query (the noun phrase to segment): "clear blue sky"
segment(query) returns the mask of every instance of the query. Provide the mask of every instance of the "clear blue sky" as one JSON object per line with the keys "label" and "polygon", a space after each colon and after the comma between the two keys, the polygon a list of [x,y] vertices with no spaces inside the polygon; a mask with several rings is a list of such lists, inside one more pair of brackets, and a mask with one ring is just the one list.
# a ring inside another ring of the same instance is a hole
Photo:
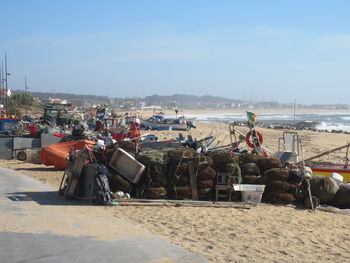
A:
{"label": "clear blue sky", "polygon": [[224,96],[229,98],[290,102],[295,98],[300,103],[350,103],[350,1],[270,1],[176,0],[72,1],[0,0],[0,58],[7,52],[10,76],[9,87],[13,89],[23,89],[25,74],[28,78],[30,90],[109,95],[113,97],[144,96],[155,94],[167,95],[175,93]]}

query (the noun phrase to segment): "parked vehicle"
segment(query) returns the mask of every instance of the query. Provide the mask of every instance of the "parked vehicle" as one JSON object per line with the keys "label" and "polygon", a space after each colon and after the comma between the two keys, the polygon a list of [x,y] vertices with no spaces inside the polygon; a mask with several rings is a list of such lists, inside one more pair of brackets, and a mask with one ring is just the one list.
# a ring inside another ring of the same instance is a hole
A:
{"label": "parked vehicle", "polygon": [[157,115],[142,121],[141,126],[145,128],[147,130],[188,130],[191,128],[196,128],[194,121],[186,120],[184,116],[177,118],[165,118],[162,116]]}
{"label": "parked vehicle", "polygon": [[0,131],[1,133],[6,132],[12,132],[16,130],[16,128],[19,124],[21,120],[20,118],[10,117],[11,118],[3,117],[5,118],[0,118]]}

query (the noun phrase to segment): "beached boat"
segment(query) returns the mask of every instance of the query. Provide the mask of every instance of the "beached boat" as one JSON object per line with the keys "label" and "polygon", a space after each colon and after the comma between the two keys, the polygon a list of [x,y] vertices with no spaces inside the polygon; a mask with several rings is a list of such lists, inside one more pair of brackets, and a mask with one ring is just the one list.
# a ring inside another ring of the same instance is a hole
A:
{"label": "beached boat", "polygon": [[157,141],[140,141],[139,144],[140,148],[143,149],[150,148],[154,149],[175,148],[181,146],[185,146],[185,145],[189,147],[194,148],[197,150],[202,148],[207,149],[214,142],[216,138],[212,136],[209,136],[204,138],[197,141],[189,140],[177,140]]}
{"label": "beached boat", "polygon": [[[315,156],[309,158],[303,161],[296,163],[298,165],[304,164],[312,169],[313,174],[321,175],[330,176],[334,173],[337,173],[343,176],[343,182],[350,182],[350,169],[348,156],[349,156],[350,143],[346,143],[348,144],[333,149],[319,154]],[[338,151],[345,148],[347,148],[345,159],[346,160],[344,164],[326,162],[312,161],[313,160],[322,156],[327,155],[336,151]]]}
{"label": "beached boat", "polygon": [[178,118],[164,118],[164,116],[154,116],[152,117],[141,121],[141,127],[143,127],[147,130],[189,130],[190,128],[194,128],[196,127],[193,121],[187,120],[183,116]]}
{"label": "beached boat", "polygon": [[350,182],[350,166],[348,165],[340,164],[336,164],[325,162],[305,162],[305,165],[311,168],[313,173],[314,174],[319,175],[330,176],[334,173],[337,173],[343,176],[343,182]]}

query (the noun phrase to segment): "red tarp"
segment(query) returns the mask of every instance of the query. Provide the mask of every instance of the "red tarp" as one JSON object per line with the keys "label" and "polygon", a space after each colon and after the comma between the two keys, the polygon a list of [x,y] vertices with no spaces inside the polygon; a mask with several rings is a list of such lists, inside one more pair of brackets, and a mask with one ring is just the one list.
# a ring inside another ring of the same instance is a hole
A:
{"label": "red tarp", "polygon": [[64,170],[66,166],[67,157],[68,157],[71,150],[80,150],[84,149],[85,145],[97,144],[95,142],[87,140],[81,140],[79,141],[72,141],[55,144],[42,148],[40,152],[41,163],[44,164],[48,166],[52,166],[53,165],[56,169],[60,170]]}

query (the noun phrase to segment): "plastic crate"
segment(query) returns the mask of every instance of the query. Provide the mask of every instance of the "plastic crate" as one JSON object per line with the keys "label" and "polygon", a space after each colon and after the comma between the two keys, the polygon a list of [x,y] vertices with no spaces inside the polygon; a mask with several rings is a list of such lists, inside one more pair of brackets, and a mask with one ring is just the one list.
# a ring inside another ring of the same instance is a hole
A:
{"label": "plastic crate", "polygon": [[124,150],[120,148],[118,148],[115,152],[112,158],[109,163],[109,164],[114,170],[118,172],[124,177],[128,180],[133,183],[137,183],[145,169],[145,166],[138,161],[131,155]]}
{"label": "plastic crate", "polygon": [[242,201],[245,202],[257,203],[261,203],[262,196],[263,192],[257,191],[243,191],[242,194]]}
{"label": "plastic crate", "polygon": [[234,184],[233,187],[235,191],[239,191],[256,192],[264,192],[265,186],[265,185],[248,184]]}
{"label": "plastic crate", "polygon": [[265,187],[265,185],[261,185],[245,184],[234,184],[233,187],[235,191],[241,191],[242,193],[242,201],[244,202],[261,203],[262,194],[263,194]]}

